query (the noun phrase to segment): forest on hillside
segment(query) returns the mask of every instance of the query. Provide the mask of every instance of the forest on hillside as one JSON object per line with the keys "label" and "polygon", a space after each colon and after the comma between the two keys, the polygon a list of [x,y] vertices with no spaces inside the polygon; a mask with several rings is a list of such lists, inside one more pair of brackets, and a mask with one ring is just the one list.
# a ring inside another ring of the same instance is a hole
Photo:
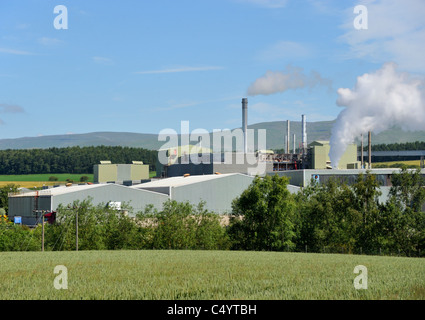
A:
{"label": "forest on hillside", "polygon": [[13,174],[72,173],[93,173],[93,166],[100,163],[101,160],[109,160],[113,163],[132,163],[132,161],[142,161],[150,166],[150,170],[155,170],[155,165],[157,157],[157,151],[149,150],[141,148],[113,146],[77,147],[39,149],[7,150],[0,150],[0,174],[6,175]]}

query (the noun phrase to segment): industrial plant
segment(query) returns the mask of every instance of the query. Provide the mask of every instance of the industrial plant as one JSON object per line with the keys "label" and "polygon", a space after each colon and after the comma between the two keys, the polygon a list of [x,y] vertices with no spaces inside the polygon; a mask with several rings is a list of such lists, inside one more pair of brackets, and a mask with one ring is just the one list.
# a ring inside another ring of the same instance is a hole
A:
{"label": "industrial plant", "polygon": [[[257,176],[276,175],[289,177],[288,189],[293,194],[312,183],[324,183],[333,177],[350,184],[355,182],[358,174],[368,171],[375,175],[381,186],[381,201],[386,201],[391,185],[391,176],[396,169],[372,169],[371,135],[368,131],[368,143],[367,162],[363,150],[363,135],[361,141],[362,147],[359,155],[357,144],[349,144],[335,169],[329,158],[330,148],[329,141],[308,141],[306,115],[301,115],[301,142],[299,146],[295,146],[295,134],[290,129],[290,120],[286,121],[286,136],[282,138],[284,153],[265,149],[249,150],[248,129],[248,98],[242,98],[242,119],[243,145],[242,150],[223,151],[214,153],[211,149],[176,146],[167,150],[167,163],[156,163],[157,176],[149,179],[149,166],[140,161],[135,161],[131,164],[114,164],[106,160],[94,165],[94,183],[48,187],[37,191],[29,190],[9,194],[9,218],[30,226],[36,225],[42,214],[55,212],[60,205],[65,206],[90,198],[95,205],[103,204],[120,208],[133,208],[127,214],[134,214],[143,210],[149,205],[159,210],[168,199],[195,204],[204,201],[206,209],[223,215],[231,213],[233,200],[242,194]],[[254,158],[256,162],[248,161],[248,157]],[[196,157],[190,157],[194,153],[200,153]],[[291,135],[293,139],[291,149]],[[425,175],[424,168],[421,173]]]}

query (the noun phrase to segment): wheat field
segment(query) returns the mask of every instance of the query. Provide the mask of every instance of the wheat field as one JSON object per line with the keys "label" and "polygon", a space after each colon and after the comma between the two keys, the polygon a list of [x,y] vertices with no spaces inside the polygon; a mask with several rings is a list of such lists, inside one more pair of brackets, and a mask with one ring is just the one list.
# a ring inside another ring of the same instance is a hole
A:
{"label": "wheat field", "polygon": [[[300,253],[225,251],[206,251],[143,250],[139,251],[89,251],[67,252],[0,252],[0,294],[3,299],[37,300],[41,299],[92,300],[195,300],[225,299],[250,300],[308,300],[397,299],[407,300],[416,299],[425,299],[425,259],[417,258]],[[354,279],[362,273],[354,274],[354,268],[360,264],[367,268],[367,289],[355,289]],[[66,267],[66,272],[53,273],[57,265]],[[54,283],[60,281],[67,284],[67,288],[56,288]],[[61,277],[66,276],[66,283]]]}

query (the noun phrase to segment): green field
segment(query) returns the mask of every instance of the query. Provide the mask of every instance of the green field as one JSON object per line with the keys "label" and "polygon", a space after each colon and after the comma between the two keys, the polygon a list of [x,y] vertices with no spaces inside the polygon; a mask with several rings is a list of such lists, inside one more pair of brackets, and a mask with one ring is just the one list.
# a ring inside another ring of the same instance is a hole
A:
{"label": "green field", "polygon": [[[95,299],[110,300],[119,299],[132,300],[147,299],[151,300],[180,299],[200,300],[223,299],[261,300],[336,299],[425,299],[425,259],[393,257],[270,252],[220,251],[194,251],[153,250],[149,251],[90,251],[68,252],[0,252],[0,296],[4,299],[70,299]],[[54,289],[55,274],[53,269],[58,265],[66,266],[68,275],[68,289]],[[354,273],[354,268],[358,265],[364,265],[368,271],[367,290],[358,290],[354,288],[353,281],[359,275]]]}

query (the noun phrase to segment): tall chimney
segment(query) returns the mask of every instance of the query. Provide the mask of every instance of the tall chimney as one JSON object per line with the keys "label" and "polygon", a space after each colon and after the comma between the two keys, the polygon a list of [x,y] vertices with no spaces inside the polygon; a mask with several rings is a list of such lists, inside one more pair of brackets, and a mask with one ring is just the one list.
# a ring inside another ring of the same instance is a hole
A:
{"label": "tall chimney", "polygon": [[289,154],[290,152],[290,122],[291,121],[287,120],[287,134],[286,139],[287,137],[286,149],[286,153]]}
{"label": "tall chimney", "polygon": [[243,151],[246,155],[247,152],[247,114],[248,104],[248,100],[247,98],[243,98],[242,101],[242,122],[243,138],[244,142]]}
{"label": "tall chimney", "polygon": [[302,115],[302,143],[301,141],[302,153],[304,154],[306,153],[307,143],[307,139],[306,122],[306,116],[304,115]]}
{"label": "tall chimney", "polygon": [[372,162],[371,158],[372,154],[371,145],[371,131],[369,131],[368,134],[368,149],[369,165],[369,169],[372,169]]}
{"label": "tall chimney", "polygon": [[363,170],[364,160],[364,152],[363,137],[363,132],[361,135],[361,167]]}

